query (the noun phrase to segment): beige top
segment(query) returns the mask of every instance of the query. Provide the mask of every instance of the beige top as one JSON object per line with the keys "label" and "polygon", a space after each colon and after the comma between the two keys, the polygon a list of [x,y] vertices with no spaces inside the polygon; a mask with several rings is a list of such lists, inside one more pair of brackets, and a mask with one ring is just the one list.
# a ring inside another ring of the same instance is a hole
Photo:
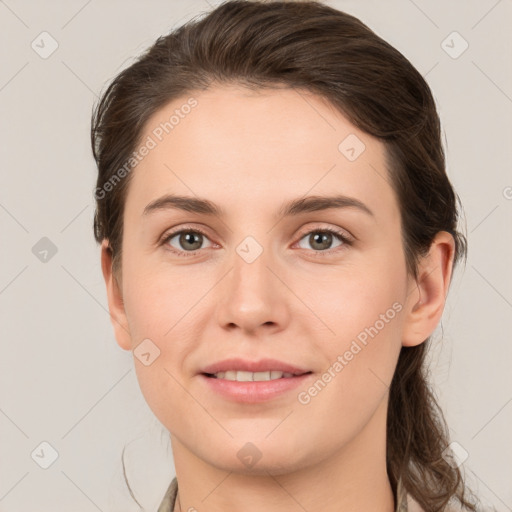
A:
{"label": "beige top", "polygon": [[[396,498],[397,506],[395,512],[424,512],[422,508],[406,493],[403,487],[400,479],[397,486],[397,494]],[[177,479],[174,478],[168,488],[157,512],[173,512],[174,510],[175,502],[178,489]]]}

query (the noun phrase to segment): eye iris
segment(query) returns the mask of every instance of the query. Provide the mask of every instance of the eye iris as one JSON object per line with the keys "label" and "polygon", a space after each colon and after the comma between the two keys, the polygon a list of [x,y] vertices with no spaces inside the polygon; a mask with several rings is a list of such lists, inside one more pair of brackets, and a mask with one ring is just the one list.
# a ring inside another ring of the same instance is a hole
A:
{"label": "eye iris", "polygon": [[327,246],[330,246],[332,242],[332,234],[330,233],[325,232],[325,233],[316,232],[316,233],[310,235],[309,239],[312,247],[317,249],[320,250],[324,250],[330,248],[328,247],[317,247],[316,244],[321,244],[327,242],[325,241],[329,242]]}
{"label": "eye iris", "polygon": [[[183,248],[187,248],[186,243],[187,244],[191,244],[196,246],[193,247],[188,247],[192,251],[199,249],[201,247],[202,239],[202,234],[195,232],[189,231],[187,232],[183,232],[180,236],[179,240],[180,244]],[[194,243],[194,239],[196,239],[195,241]]]}

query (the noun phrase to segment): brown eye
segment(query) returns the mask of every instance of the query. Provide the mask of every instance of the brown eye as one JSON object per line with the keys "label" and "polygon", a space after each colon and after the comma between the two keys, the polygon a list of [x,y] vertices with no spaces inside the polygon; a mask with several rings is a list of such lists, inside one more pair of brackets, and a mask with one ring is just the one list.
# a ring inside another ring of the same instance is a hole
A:
{"label": "brown eye", "polygon": [[[306,240],[314,251],[318,252],[330,250],[346,244],[349,246],[350,242],[342,233],[329,229],[317,229],[305,234],[298,243],[300,248],[308,249],[308,247],[302,247],[300,244],[301,240]],[[338,239],[338,244],[333,246],[333,244]]]}

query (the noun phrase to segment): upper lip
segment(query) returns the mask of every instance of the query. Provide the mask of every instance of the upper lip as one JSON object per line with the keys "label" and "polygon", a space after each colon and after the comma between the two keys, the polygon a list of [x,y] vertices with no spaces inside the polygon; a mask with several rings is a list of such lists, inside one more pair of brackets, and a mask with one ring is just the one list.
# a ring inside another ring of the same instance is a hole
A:
{"label": "upper lip", "polygon": [[299,375],[310,372],[308,370],[274,359],[264,359],[257,361],[246,360],[239,358],[230,358],[214,363],[203,368],[201,373],[214,374],[231,370],[254,372],[262,372],[274,370]]}

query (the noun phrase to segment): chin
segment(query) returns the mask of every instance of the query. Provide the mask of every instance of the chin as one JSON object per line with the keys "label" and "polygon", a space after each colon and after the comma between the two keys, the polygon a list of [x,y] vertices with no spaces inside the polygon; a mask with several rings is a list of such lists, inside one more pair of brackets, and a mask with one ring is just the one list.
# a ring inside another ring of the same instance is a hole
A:
{"label": "chin", "polygon": [[257,443],[240,443],[242,447],[233,447],[233,449],[224,447],[219,453],[214,454],[210,451],[205,461],[210,464],[224,471],[245,475],[257,475],[266,476],[271,475],[276,476],[290,473],[307,467],[310,463],[310,458],[305,454],[300,453],[296,450],[293,451],[283,450],[283,447],[274,446],[267,441],[266,446],[259,448]]}

